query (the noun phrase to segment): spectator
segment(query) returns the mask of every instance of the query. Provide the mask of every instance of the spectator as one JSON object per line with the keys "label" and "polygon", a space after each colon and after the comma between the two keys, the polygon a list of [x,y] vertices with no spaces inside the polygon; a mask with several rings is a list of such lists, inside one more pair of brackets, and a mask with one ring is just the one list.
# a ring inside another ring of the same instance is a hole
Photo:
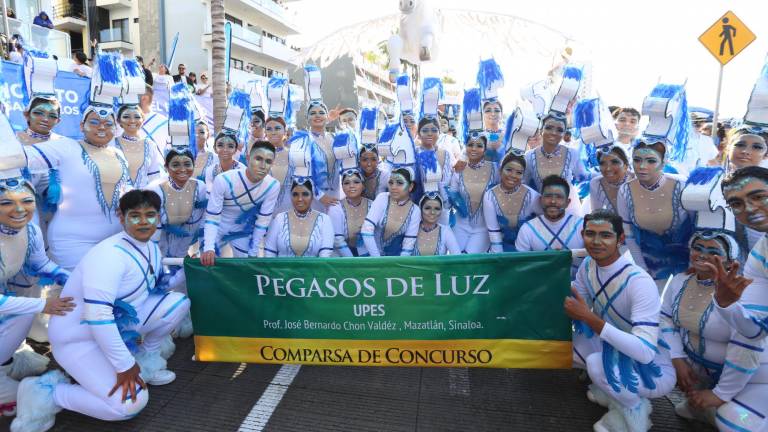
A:
{"label": "spectator", "polygon": [[16,19],[16,15],[14,10],[11,8],[7,8],[7,17],[9,18]]}
{"label": "spectator", "polygon": [[[154,82],[154,79],[152,73],[149,69],[149,68],[145,66],[142,56],[136,56],[136,58],[138,62],[142,68],[144,75],[145,79],[145,83],[150,86],[152,86]],[[150,66],[154,63],[154,58],[152,62]]]}
{"label": "spectator", "polygon": [[74,59],[75,65],[72,71],[81,77],[86,77],[91,78],[92,74],[92,68],[87,64],[88,58],[83,51],[78,51],[74,53]]}
{"label": "spectator", "polygon": [[54,27],[52,22],[45,11],[41,11],[33,20],[33,24],[51,29],[55,28]]}
{"label": "spectator", "polygon": [[20,38],[15,37],[12,40],[9,55],[9,61],[19,64],[23,64],[24,50]]}
{"label": "spectator", "polygon": [[200,76],[200,82],[196,89],[196,94],[199,95],[212,96],[212,91],[211,84],[208,80],[207,73],[203,71]]}
{"label": "spectator", "polygon": [[159,67],[159,75],[170,75],[170,72],[168,68],[165,64],[161,64]]}
{"label": "spectator", "polygon": [[191,72],[187,75],[186,82],[190,89],[190,92],[195,93],[195,91],[197,84],[197,78],[195,72]]}
{"label": "spectator", "polygon": [[183,64],[179,64],[178,67],[178,73],[177,75],[173,75],[173,82],[176,83],[181,82],[182,77],[186,79],[186,66]]}

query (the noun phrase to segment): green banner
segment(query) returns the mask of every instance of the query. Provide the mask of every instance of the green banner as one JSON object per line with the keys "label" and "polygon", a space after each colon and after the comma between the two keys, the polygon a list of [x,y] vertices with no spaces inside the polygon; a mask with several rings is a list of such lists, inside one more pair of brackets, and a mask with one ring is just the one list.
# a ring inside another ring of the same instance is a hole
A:
{"label": "green banner", "polygon": [[423,257],[218,259],[215,267],[202,267],[198,260],[186,259],[185,268],[194,324],[197,358],[204,361],[357,365],[516,367],[558,368],[571,366],[571,323],[562,310],[563,299],[569,293],[571,256],[569,251]]}

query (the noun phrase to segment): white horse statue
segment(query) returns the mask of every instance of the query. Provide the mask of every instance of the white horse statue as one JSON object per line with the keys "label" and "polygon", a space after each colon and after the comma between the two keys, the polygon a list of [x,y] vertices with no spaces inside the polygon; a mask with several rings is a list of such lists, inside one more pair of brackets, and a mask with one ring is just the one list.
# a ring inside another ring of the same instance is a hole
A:
{"label": "white horse statue", "polygon": [[389,62],[389,80],[394,83],[400,72],[401,61],[406,61],[414,65],[418,65],[422,62],[436,59],[438,46],[436,35],[439,26],[436,11],[429,5],[428,0],[399,0],[399,8],[401,12],[399,27],[397,33],[391,36],[388,42]]}

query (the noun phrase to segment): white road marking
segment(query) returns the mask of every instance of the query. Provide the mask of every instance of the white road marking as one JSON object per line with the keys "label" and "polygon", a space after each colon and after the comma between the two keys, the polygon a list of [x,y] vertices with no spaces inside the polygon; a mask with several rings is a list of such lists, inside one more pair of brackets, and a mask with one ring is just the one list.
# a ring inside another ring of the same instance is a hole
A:
{"label": "white road marking", "polygon": [[292,382],[302,366],[286,364],[281,367],[271,382],[240,426],[239,432],[259,432],[263,430]]}

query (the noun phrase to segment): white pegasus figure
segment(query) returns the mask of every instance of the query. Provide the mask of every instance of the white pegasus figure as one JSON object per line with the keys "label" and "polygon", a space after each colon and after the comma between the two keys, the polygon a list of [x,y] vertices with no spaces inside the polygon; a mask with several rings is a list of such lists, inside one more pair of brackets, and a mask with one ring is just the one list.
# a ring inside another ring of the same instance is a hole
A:
{"label": "white pegasus figure", "polygon": [[439,27],[436,11],[432,8],[427,0],[399,0],[399,8],[401,12],[398,31],[390,37],[388,44],[390,81],[394,83],[400,72],[400,65],[403,60],[417,66],[422,62],[436,59],[438,48],[436,33]]}

